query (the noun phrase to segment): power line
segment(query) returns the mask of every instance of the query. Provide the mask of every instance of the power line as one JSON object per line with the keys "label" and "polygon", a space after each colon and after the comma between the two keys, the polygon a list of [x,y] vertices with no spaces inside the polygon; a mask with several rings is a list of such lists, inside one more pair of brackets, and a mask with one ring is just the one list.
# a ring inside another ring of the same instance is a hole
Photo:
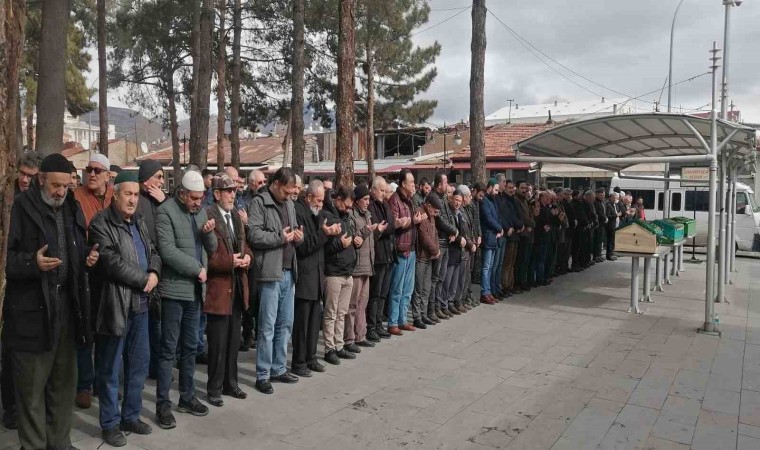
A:
{"label": "power line", "polygon": [[410,34],[409,38],[410,37],[412,37],[422,33],[433,29],[451,20],[460,15],[471,8],[471,6],[468,6],[456,13],[442,21],[429,27],[420,30],[414,33]]}
{"label": "power line", "polygon": [[[629,98],[633,98],[633,96],[608,87],[601,84],[579,73],[562,63],[553,58],[534,45],[529,41],[521,36],[511,28],[499,17],[489,9],[488,12],[509,32],[517,39],[520,44],[527,49],[540,61],[569,81],[587,91],[599,97],[603,96],[581,85],[556,69],[530,50],[533,49],[551,61],[573,74],[592,84],[621,96]],[[645,103],[656,104],[654,102],[642,99]],[[668,84],[673,81],[667,80]],[[675,83],[669,86],[675,86]]]}

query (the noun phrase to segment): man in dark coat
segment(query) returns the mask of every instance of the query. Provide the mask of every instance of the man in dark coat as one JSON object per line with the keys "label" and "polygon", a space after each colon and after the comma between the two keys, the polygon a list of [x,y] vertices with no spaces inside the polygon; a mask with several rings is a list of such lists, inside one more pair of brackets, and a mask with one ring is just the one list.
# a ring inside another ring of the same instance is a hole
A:
{"label": "man in dark coat", "polygon": [[432,281],[429,305],[431,303],[446,316],[450,317],[454,315],[448,311],[448,308],[444,309],[446,302],[444,292],[444,282],[446,278],[446,272],[448,268],[448,251],[449,243],[453,241],[459,233],[455,223],[455,219],[450,206],[447,196],[448,183],[447,176],[443,173],[437,173],[434,180],[434,189],[427,195],[436,195],[441,202],[442,206],[439,216],[436,217],[436,226],[438,233],[439,245],[441,254],[439,258],[432,261]]}
{"label": "man in dark coat", "polygon": [[27,191],[18,196],[12,207],[8,240],[8,257],[6,266],[7,288],[3,346],[8,346],[11,352],[18,414],[18,435],[22,447],[27,449],[70,448],[70,436],[76,387],[76,346],[91,343],[88,269],[96,264],[99,256],[96,248],[87,247],[85,221],[80,207],[68,189],[70,182],[70,164],[61,154],[53,153],[42,161],[37,179]]}
{"label": "man in dark coat", "polygon": [[301,377],[311,377],[313,372],[324,372],[326,368],[317,361],[316,355],[320,326],[322,321],[321,304],[324,300],[325,277],[324,272],[324,246],[329,238],[341,232],[340,224],[328,226],[325,219],[320,219],[320,213],[323,206],[325,192],[322,181],[312,180],[306,190],[306,195],[294,202],[298,225],[304,229],[304,241],[296,250],[299,277],[295,287],[295,303],[292,342],[293,348],[291,366],[291,373]]}
{"label": "man in dark coat", "polygon": [[597,188],[596,193],[596,197],[594,203],[594,210],[596,214],[598,222],[593,237],[593,249],[594,261],[598,263],[605,261],[602,255],[602,248],[606,235],[606,225],[608,221],[605,209],[605,188]]}
{"label": "man in dark coat", "polygon": [[[247,351],[252,348],[256,348],[256,338],[258,322],[259,298],[254,276],[254,270],[248,270],[249,296],[249,308],[243,312],[242,323],[242,336],[241,340],[240,351]],[[245,206],[246,217],[250,217],[250,209],[253,198],[260,192],[266,190],[266,177],[263,172],[257,170],[253,170],[249,173],[248,180],[248,188],[242,196],[242,199]],[[246,219],[245,223],[246,227],[248,223]]]}
{"label": "man in dark coat", "polygon": [[605,237],[606,259],[612,261],[617,260],[617,258],[614,254],[615,244],[615,231],[617,227],[617,221],[620,216],[618,205],[619,203],[619,194],[615,191],[604,203],[605,213],[607,220],[605,227]]}
{"label": "man in dark coat", "polygon": [[[141,217],[147,229],[149,238],[153,246],[157,248],[156,229],[156,219],[158,208],[167,198],[163,190],[165,178],[160,162],[153,160],[144,160],[139,164],[138,179],[140,186],[140,195],[137,205],[137,212]],[[161,322],[159,296],[151,295],[149,302],[149,319],[150,364],[149,366],[148,377],[152,379],[156,378],[158,366],[158,356],[160,352]]]}
{"label": "man in dark coat", "polygon": [[[96,384],[99,393],[100,421],[103,441],[114,447],[126,445],[127,441],[125,433],[144,435],[152,433],[151,427],[140,419],[142,408],[142,395],[145,379],[148,373],[150,349],[149,344],[148,306],[150,294],[158,284],[161,267],[161,262],[146,225],[140,214],[136,212],[140,194],[140,189],[135,172],[121,172],[114,181],[114,199],[108,208],[96,214],[90,224],[89,239],[91,244],[97,244],[101,254],[96,269],[101,280],[99,292],[94,292],[95,298],[100,304],[95,322],[98,339]],[[123,370],[124,402],[120,412],[119,403],[119,380]]]}
{"label": "man in dark coat", "polygon": [[384,309],[389,295],[392,270],[396,259],[394,245],[395,227],[393,215],[389,204],[385,199],[385,195],[388,190],[388,185],[385,179],[381,177],[376,177],[370,190],[370,199],[369,210],[374,220],[378,223],[385,223],[386,227],[384,231],[375,230],[375,248],[374,275],[370,280],[370,298],[367,308],[367,340],[379,343],[381,338],[389,339],[392,335],[383,327]]}
{"label": "man in dark coat", "polygon": [[571,270],[578,273],[584,269],[586,256],[585,251],[588,244],[588,233],[589,219],[581,192],[576,190],[571,193],[572,198],[571,202],[575,225],[573,236],[571,252],[572,262]]}

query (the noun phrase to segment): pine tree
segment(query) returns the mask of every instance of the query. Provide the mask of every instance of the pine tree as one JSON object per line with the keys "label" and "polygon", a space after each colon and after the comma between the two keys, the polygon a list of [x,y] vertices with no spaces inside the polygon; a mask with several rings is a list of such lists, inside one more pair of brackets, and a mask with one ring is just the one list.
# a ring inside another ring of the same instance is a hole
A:
{"label": "pine tree", "polygon": [[305,149],[303,112],[304,108],[304,57],[305,33],[304,0],[293,0],[293,26],[292,49],[291,126],[290,134],[292,141],[292,168],[298,175],[303,175],[304,169],[304,157]]}
{"label": "pine tree", "polygon": [[354,96],[354,71],[356,50],[355,45],[355,10],[356,4],[355,0],[340,0],[339,13],[338,85],[337,94],[337,127],[335,168],[337,184],[349,188],[353,185],[354,177],[353,154]]}
{"label": "pine tree", "polygon": [[226,66],[227,62],[225,21],[227,8],[226,7],[226,0],[218,0],[219,20],[219,26],[216,70],[217,76],[217,168],[221,171],[225,163],[225,154],[224,150],[226,98],[225,86],[226,80]]}
{"label": "pine tree", "polygon": [[107,86],[107,65],[106,42],[107,37],[106,30],[106,0],[97,0],[97,39],[99,87],[99,126],[100,130],[99,141],[99,149],[102,154],[108,156],[108,137]]}
{"label": "pine tree", "polygon": [[194,65],[197,57],[198,63],[197,81],[195,75],[193,81],[195,88],[192,93],[194,101],[190,116],[194,118],[194,124],[191,130],[190,143],[190,163],[195,165],[202,169],[207,167],[209,122],[209,113],[212,71],[212,42],[214,22],[214,0],[203,0],[200,12],[200,20],[197,41],[197,53],[193,54]]}
{"label": "pine tree", "polygon": [[240,140],[239,135],[240,131],[241,77],[241,50],[242,28],[242,5],[241,0],[234,0],[233,21],[233,50],[230,103],[231,119],[231,138],[230,142],[231,154],[231,165],[239,170],[240,168]]}

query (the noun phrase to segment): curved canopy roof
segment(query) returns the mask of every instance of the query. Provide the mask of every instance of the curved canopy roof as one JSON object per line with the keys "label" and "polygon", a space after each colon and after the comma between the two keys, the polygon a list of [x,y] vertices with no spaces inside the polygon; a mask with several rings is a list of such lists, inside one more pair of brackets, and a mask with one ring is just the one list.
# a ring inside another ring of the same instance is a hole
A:
{"label": "curved canopy roof", "polygon": [[[710,154],[711,120],[687,115],[663,113],[643,114],[615,115],[568,123],[519,142],[513,146],[518,161],[554,162],[575,164],[612,170],[621,170],[639,163],[648,162],[694,163],[708,160]],[[730,158],[747,159],[755,153],[755,129],[728,121],[717,120],[719,146]]]}

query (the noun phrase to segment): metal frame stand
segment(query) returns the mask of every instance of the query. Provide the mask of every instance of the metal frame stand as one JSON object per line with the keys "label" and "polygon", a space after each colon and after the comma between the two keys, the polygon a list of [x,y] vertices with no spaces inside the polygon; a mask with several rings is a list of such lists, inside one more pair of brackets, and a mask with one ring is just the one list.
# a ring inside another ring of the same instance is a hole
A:
{"label": "metal frame stand", "polygon": [[641,314],[641,310],[640,310],[638,305],[639,301],[639,288],[638,284],[639,278],[639,272],[640,264],[639,257],[632,257],[632,267],[631,290],[630,307],[628,310],[629,314],[631,312],[638,314]]}

